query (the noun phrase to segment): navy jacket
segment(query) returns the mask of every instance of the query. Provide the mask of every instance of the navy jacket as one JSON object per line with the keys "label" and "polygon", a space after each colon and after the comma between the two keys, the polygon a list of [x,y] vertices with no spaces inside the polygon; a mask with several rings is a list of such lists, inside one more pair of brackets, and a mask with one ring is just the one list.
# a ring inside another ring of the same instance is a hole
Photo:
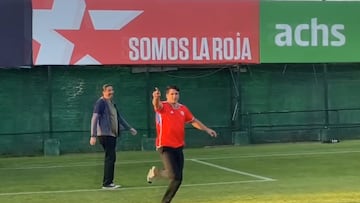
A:
{"label": "navy jacket", "polygon": [[[100,97],[95,104],[93,113],[91,121],[91,136],[95,137],[98,136],[107,136],[111,135],[111,130],[110,109],[104,98]],[[128,129],[132,128],[129,124],[120,113],[117,108],[115,104],[114,105],[116,109],[118,121],[118,127],[119,127],[117,136],[119,136],[121,131],[130,130]]]}

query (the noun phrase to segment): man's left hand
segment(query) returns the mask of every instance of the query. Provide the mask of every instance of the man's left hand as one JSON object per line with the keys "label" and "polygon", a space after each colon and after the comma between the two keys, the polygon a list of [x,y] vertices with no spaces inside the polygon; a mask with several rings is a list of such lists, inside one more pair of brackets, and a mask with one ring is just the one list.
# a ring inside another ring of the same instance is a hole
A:
{"label": "man's left hand", "polygon": [[206,130],[207,133],[212,137],[217,137],[217,133],[213,130],[209,128],[209,129]]}

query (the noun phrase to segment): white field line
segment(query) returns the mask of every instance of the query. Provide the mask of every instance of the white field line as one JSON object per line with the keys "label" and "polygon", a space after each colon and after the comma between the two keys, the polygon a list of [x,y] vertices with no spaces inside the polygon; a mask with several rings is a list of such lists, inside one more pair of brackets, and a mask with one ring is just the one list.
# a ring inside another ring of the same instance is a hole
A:
{"label": "white field line", "polygon": [[275,179],[270,178],[254,174],[237,170],[225,167],[215,164],[210,163],[208,162],[202,161],[195,159],[191,159],[191,161],[208,166],[219,169],[229,172],[230,172],[242,175],[248,176],[262,180],[267,181],[275,181]]}
{"label": "white field line", "polygon": [[[286,153],[280,153],[266,154],[248,155],[230,156],[226,156],[220,157],[222,156],[212,157],[196,157],[188,159],[185,159],[188,161],[192,159],[211,160],[233,159],[248,158],[252,158],[273,157],[277,157],[300,156],[307,156],[320,155],[343,154],[356,153],[360,153],[359,149],[353,151],[330,151],[308,152]],[[99,163],[99,162],[94,163],[88,162],[84,162],[80,164],[58,165],[47,165],[16,167],[8,167],[0,168],[0,170],[22,170],[41,169],[64,168],[77,167],[81,167],[102,166],[103,162]],[[159,160],[149,160],[127,161],[123,161],[119,160],[119,162],[115,164],[118,165],[134,164],[149,163],[153,163],[162,162]]]}
{"label": "white field line", "polygon": [[[107,192],[114,191],[118,191],[139,190],[144,190],[148,189],[165,188],[169,186],[141,186],[139,187],[133,187],[116,189],[112,190],[96,189],[88,189],[68,190],[43,191],[23,192],[22,192],[0,193],[0,197],[3,196],[10,196],[29,195],[34,195],[49,194],[70,193],[94,192],[102,191]],[[242,181],[222,182],[205,183],[193,184],[185,184],[180,187],[190,187],[209,186],[225,185],[236,184],[252,183],[261,182],[266,182],[270,180],[245,180],[247,181]]]}
{"label": "white field line", "polygon": [[[103,166],[104,163],[102,162],[90,163],[84,162],[82,163],[77,164],[59,165],[46,165],[40,166],[42,165],[37,166],[33,166],[17,167],[12,167],[0,168],[0,170],[22,170],[41,169],[45,169],[62,168],[81,167],[88,167],[99,166]],[[116,165],[122,165],[135,164],[148,163],[152,163],[161,162],[161,160],[140,160],[138,161],[123,161],[119,163],[116,163]]]}
{"label": "white field line", "polygon": [[322,155],[341,154],[356,153],[360,153],[360,150],[353,150],[349,151],[328,151],[310,152],[306,152],[286,153],[276,153],[268,154],[248,155],[233,156],[221,157],[206,157],[192,158],[195,159],[210,160],[229,159],[248,158],[253,158],[272,157],[279,157],[298,156],[305,156]]}

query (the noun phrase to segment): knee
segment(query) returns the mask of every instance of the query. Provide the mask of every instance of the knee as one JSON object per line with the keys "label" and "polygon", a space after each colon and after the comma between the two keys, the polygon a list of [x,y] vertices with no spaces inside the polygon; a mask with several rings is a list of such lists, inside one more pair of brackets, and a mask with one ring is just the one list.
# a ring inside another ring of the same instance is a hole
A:
{"label": "knee", "polygon": [[116,161],[116,153],[115,151],[111,157],[111,160],[114,164]]}
{"label": "knee", "polygon": [[173,173],[169,172],[171,173],[168,173],[168,178],[172,181],[178,181],[181,185],[182,179],[182,175]]}
{"label": "knee", "polygon": [[116,156],[112,157],[111,162],[115,163],[116,161],[116,157],[114,157]]}
{"label": "knee", "polygon": [[115,162],[116,160],[116,152],[114,151],[115,152],[110,152],[106,153],[105,159],[110,162]]}
{"label": "knee", "polygon": [[177,179],[176,178],[176,176],[173,172],[167,171],[167,175],[168,179],[173,180]]}

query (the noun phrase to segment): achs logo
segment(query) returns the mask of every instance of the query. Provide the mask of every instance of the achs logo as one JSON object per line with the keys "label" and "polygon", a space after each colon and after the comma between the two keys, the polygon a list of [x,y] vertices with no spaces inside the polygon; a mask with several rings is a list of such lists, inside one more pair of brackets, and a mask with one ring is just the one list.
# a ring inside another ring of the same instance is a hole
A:
{"label": "achs logo", "polygon": [[182,111],[180,111],[180,113],[183,117],[184,116],[184,112]]}
{"label": "achs logo", "polygon": [[299,24],[293,27],[288,24],[276,24],[275,27],[279,32],[275,36],[275,44],[280,47],[290,47],[294,44],[303,47],[316,47],[320,46],[327,47],[325,46],[339,47],[345,45],[346,41],[346,38],[344,34],[345,26],[342,24],[335,24],[331,25],[323,24],[318,23],[318,18],[312,18],[309,24]]}
{"label": "achs logo", "polygon": [[[115,50],[110,50],[111,42],[106,41],[108,37],[104,31],[118,32],[142,13],[142,10],[104,10],[104,4],[99,4],[103,8],[88,8],[86,5],[94,2],[90,0],[33,0],[33,43],[35,48],[33,57],[35,64],[100,64],[104,61],[103,52],[107,53]],[[107,50],[96,47],[101,42]],[[89,41],[94,42],[98,43],[89,43]]]}

